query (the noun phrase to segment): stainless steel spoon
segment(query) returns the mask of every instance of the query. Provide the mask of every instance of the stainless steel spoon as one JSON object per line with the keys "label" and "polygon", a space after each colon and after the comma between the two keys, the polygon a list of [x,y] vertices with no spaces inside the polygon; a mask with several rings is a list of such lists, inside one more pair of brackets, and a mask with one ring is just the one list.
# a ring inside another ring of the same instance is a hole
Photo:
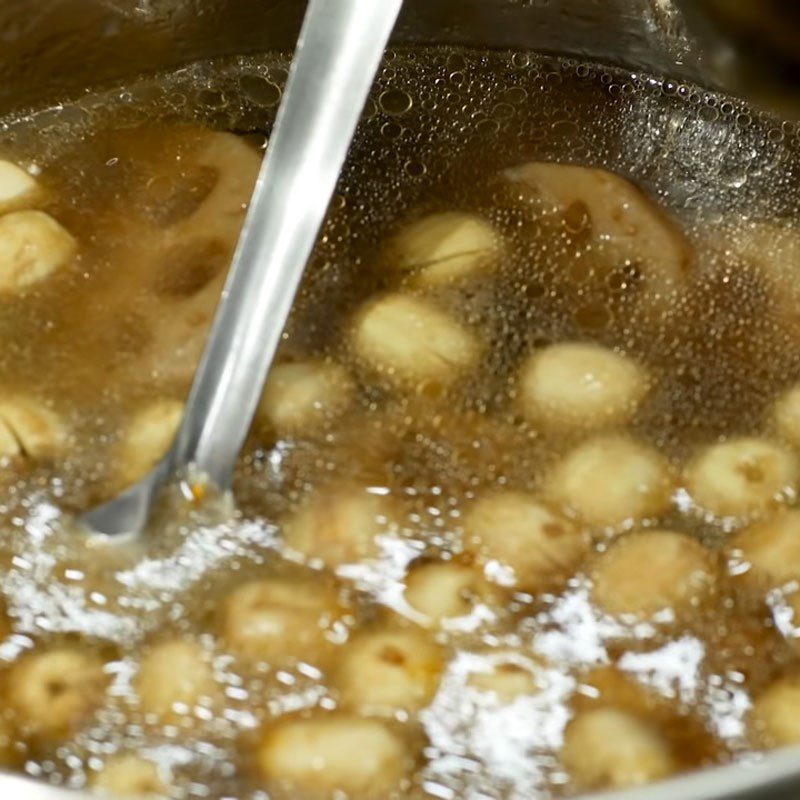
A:
{"label": "stainless steel spoon", "polygon": [[171,450],[150,474],[118,497],[85,513],[80,522],[91,532],[108,535],[141,533],[165,481],[191,467],[223,491],[230,489],[235,462],[246,437],[301,278],[322,223],[368,93],[403,0],[310,0],[279,112],[205,350],[190,393],[183,420]]}

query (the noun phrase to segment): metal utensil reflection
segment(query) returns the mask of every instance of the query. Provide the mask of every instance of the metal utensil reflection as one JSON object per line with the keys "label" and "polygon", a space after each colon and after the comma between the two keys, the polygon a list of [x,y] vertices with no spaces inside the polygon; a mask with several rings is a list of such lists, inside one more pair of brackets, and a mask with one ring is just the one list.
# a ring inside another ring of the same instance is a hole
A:
{"label": "metal utensil reflection", "polygon": [[185,415],[171,450],[152,472],[120,496],[86,513],[80,521],[88,531],[106,535],[137,535],[144,529],[152,508],[166,480],[190,470],[223,491],[229,490],[236,460],[247,434],[307,260],[311,253],[378,66],[403,0],[310,0],[279,113],[212,329],[187,403]]}

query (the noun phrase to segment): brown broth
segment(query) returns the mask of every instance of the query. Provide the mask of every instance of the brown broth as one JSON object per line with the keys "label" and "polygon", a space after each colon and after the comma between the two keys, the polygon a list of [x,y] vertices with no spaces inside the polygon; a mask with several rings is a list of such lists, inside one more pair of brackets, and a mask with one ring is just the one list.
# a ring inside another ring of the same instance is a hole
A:
{"label": "brown broth", "polygon": [[[11,761],[29,776],[80,788],[116,753],[141,752],[173,774],[169,797],[263,800],[269,795],[252,762],[260,728],[285,714],[336,708],[329,667],[245,665],[227,651],[219,633],[222,598],[247,580],[274,575],[336,587],[346,611],[327,631],[335,653],[359,630],[395,621],[406,566],[417,557],[462,556],[461,511],[480,489],[503,487],[538,492],[556,460],[576,441],[523,421],[508,398],[521,356],[550,343],[580,338],[619,348],[648,366],[657,386],[629,427],[637,437],[658,446],[677,470],[701,447],[723,435],[768,434],[767,410],[782,389],[800,380],[798,334],[768,286],[729,246],[748,218],[798,222],[800,140],[790,128],[727,97],[641,75],[521,53],[402,50],[387,55],[285,336],[280,358],[326,357],[344,363],[358,382],[357,401],[347,414],[310,433],[283,439],[257,425],[240,462],[235,489],[239,512],[221,520],[196,513],[162,524],[139,550],[90,545],[63,520],[114,492],[120,441],[130,416],[153,398],[184,398],[230,251],[220,246],[163,256],[146,238],[191,211],[209,189],[209,177],[194,161],[206,128],[236,132],[256,151],[268,135],[289,61],[282,55],[204,63],[4,122],[3,157],[35,168],[50,191],[45,207],[82,243],[79,259],[23,295],[0,298],[0,384],[10,392],[35,395],[68,422],[72,445],[52,461],[11,460],[0,473],[0,554],[10,629],[0,653],[8,665],[41,643],[75,642],[106,657],[112,685],[104,705],[70,737],[56,742],[19,741]],[[687,621],[628,624],[601,614],[589,601],[585,562],[557,594],[511,594],[491,621],[434,634],[450,660],[431,706],[395,721],[420,764],[399,797],[556,798],[578,791],[558,758],[565,726],[574,712],[602,703],[641,714],[662,730],[683,769],[751,758],[755,744],[747,729],[749,702],[774,678],[799,667],[797,649],[782,636],[763,597],[743,599],[734,579],[723,577],[710,607],[697,609]],[[435,291],[436,302],[489,342],[479,369],[444,393],[406,397],[373,380],[350,351],[347,331],[354,311],[367,297],[402,285],[383,258],[382,243],[408,220],[433,210],[475,211],[502,232],[506,252],[489,279]],[[553,160],[603,167],[630,178],[673,214],[694,248],[688,285],[666,305],[643,304],[635,264],[604,271],[582,237],[540,206],[521,204],[498,178],[499,171],[532,160]],[[320,487],[350,483],[378,488],[403,505],[403,532],[376,562],[347,569],[339,579],[283,552],[278,524],[285,514]],[[133,683],[142,649],[171,635],[195,637],[208,652],[225,702],[189,726],[153,726],[137,708]],[[464,688],[469,667],[500,648],[547,660],[545,690],[505,706],[494,706]],[[726,527],[678,505],[657,524],[686,531],[719,552],[730,535]],[[191,336],[171,325],[190,318]]]}

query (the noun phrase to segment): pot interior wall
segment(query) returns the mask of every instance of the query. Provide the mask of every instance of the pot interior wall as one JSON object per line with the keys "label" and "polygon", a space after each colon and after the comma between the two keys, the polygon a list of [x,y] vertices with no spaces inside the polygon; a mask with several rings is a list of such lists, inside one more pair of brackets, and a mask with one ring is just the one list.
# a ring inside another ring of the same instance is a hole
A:
{"label": "pot interior wall", "polygon": [[[85,88],[217,55],[291,49],[296,39],[306,0],[151,0],[7,0],[0,9],[3,49],[0,58],[0,110],[9,110],[77,94]],[[396,42],[453,43],[485,47],[522,48],[561,53],[695,79],[699,78],[693,47],[684,36],[672,0],[520,0],[408,0],[395,36]]]}

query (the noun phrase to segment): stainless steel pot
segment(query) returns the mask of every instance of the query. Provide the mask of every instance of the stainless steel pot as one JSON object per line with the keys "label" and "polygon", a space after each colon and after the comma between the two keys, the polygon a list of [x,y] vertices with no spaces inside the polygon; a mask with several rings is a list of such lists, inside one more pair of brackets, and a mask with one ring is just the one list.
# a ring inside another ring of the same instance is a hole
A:
{"label": "stainless steel pot", "polygon": [[[394,37],[398,42],[451,43],[568,53],[615,64],[645,69],[731,91],[752,90],[757,76],[771,76],[774,85],[796,79],[800,55],[800,19],[793,0],[523,0],[408,0]],[[0,110],[25,106],[79,92],[86,87],[215,55],[292,48],[306,4],[300,0],[112,0],[5,0],[0,6]],[[761,35],[742,36],[741,32],[757,14],[764,14]],[[778,100],[799,96],[798,83]],[[726,8],[739,10],[737,14],[720,12]]]}
{"label": "stainless steel pot", "polygon": [[[305,4],[302,0],[20,0],[5,0],[0,6],[0,113],[32,107],[79,94],[86,88],[112,84],[128,77],[216,55],[290,49],[295,41]],[[756,92],[784,108],[798,109],[799,85],[795,94],[785,91],[793,76],[782,61],[759,61],[733,43],[737,39],[721,37],[713,14],[726,6],[719,0],[582,0],[408,0],[394,39],[401,43],[447,43],[489,48],[522,48],[570,55],[643,70],[732,91]],[[768,800],[788,800],[800,795],[800,753],[790,750],[773,754],[754,765],[716,768],[637,791],[602,795],[607,800]],[[11,800],[83,800],[86,795],[51,787],[17,776],[0,774],[0,798]],[[792,29],[800,37],[797,17],[779,38],[786,53],[800,53],[785,46]],[[780,0],[753,0],[757,8],[780,8]],[[783,93],[774,91],[776,76],[783,79]],[[710,17],[701,12],[706,4],[713,8]]]}

